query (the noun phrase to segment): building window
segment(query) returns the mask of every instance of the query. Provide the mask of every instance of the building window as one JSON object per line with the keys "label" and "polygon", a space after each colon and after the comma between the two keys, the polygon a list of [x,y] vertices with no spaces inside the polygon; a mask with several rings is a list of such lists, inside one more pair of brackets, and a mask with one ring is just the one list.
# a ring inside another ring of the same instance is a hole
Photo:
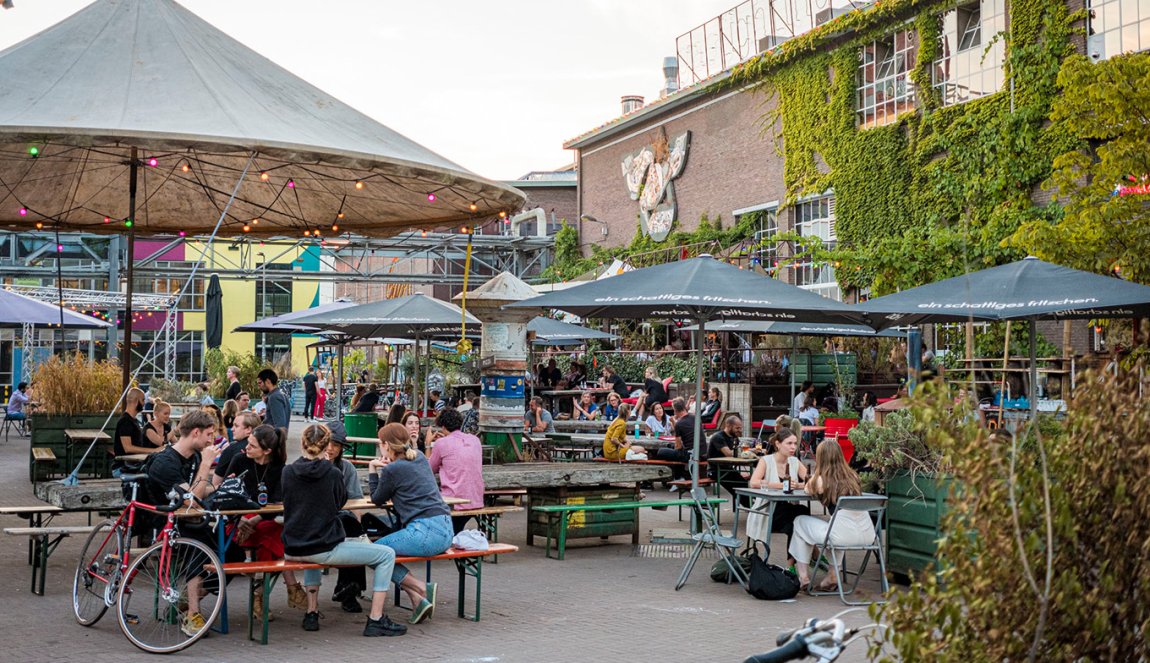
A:
{"label": "building window", "polygon": [[[262,319],[292,312],[292,285],[290,264],[269,263],[264,266],[264,270],[258,283],[255,304],[255,319]],[[266,361],[275,361],[291,351],[291,334],[269,333],[257,333],[256,355]],[[283,277],[279,276],[275,271],[287,271]]]}
{"label": "building window", "polygon": [[[138,277],[134,279],[134,288],[136,292],[156,294],[177,295],[182,291],[187,280],[187,276],[175,276],[169,277],[157,275],[151,275],[146,277]],[[182,311],[201,311],[205,309],[205,280],[197,277],[193,279],[184,295],[179,301],[178,308]],[[190,268],[194,266],[194,262],[180,261],[157,261],[153,264],[155,269]]]}
{"label": "building window", "polygon": [[756,212],[758,216],[758,226],[754,236],[754,242],[751,255],[752,263],[757,263],[768,269],[778,265],[778,244],[775,238],[779,231],[777,207]]}
{"label": "building window", "polygon": [[1001,89],[1005,76],[1004,69],[1005,43],[1000,38],[987,46],[994,36],[1006,31],[1005,0],[979,0],[947,11],[943,16],[941,58],[935,61],[932,71],[932,84],[937,89],[945,106],[954,105],[995,93]]}
{"label": "building window", "polygon": [[886,125],[894,122],[899,114],[913,109],[915,105],[915,90],[909,74],[915,65],[917,49],[917,34],[910,30],[904,30],[865,45],[862,49],[857,80],[857,113],[859,125],[864,128]]}
{"label": "building window", "polygon": [[[816,237],[820,239],[824,248],[831,249],[835,248],[837,241],[835,230],[835,199],[833,194],[797,203],[794,209],[795,230],[798,235],[805,237]],[[813,261],[809,255],[799,257],[793,265],[795,281],[795,285],[829,298],[841,301],[841,295],[835,277],[833,268],[830,264]]]}
{"label": "building window", "polygon": [[[137,331],[133,330],[131,348],[133,356],[133,365],[138,367],[141,381],[146,382],[164,377],[166,373],[166,353],[162,348],[167,342],[163,331]],[[197,382],[204,378],[203,355],[205,340],[203,331],[180,330],[176,333],[174,338],[176,363],[171,372],[176,381]]]}
{"label": "building window", "polygon": [[1138,52],[1150,49],[1150,6],[1143,0],[1086,0],[1088,9],[1087,54],[1094,60],[1106,59],[1124,53]]}

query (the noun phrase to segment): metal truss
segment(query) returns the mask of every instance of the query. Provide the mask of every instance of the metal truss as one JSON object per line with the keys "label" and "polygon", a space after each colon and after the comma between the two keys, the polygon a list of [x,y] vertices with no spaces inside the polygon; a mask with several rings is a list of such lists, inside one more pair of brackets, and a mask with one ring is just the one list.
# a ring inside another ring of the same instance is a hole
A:
{"label": "metal truss", "polygon": [[[61,292],[58,288],[14,285],[5,285],[6,289],[37,300],[53,304],[61,303],[65,306],[94,310],[121,309],[126,305],[126,295],[123,293],[81,289],[65,288]],[[174,297],[161,294],[133,293],[133,310],[165,310],[173,304]],[[60,297],[62,293],[63,299],[62,303]]]}

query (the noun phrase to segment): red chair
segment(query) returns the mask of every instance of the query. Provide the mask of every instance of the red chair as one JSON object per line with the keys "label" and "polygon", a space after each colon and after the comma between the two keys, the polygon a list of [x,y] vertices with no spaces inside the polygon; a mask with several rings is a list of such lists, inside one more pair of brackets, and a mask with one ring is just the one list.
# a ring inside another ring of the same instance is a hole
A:
{"label": "red chair", "polygon": [[847,434],[839,434],[837,437],[837,441],[843,453],[844,458],[848,464],[851,462],[854,452],[854,447],[849,437],[849,433]]}
{"label": "red chair", "polygon": [[704,422],[702,429],[709,431],[717,430],[723,415],[721,408],[715,412],[715,414],[710,422]]}

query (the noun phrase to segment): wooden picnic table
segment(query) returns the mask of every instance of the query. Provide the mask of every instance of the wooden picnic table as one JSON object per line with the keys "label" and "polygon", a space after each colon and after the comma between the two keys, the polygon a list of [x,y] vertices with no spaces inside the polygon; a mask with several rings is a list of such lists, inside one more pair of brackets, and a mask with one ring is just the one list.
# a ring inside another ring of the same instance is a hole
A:
{"label": "wooden picnic table", "polygon": [[590,430],[600,432],[605,432],[610,425],[612,421],[601,419],[586,420],[566,419],[554,420],[553,424],[557,432],[577,432]]}
{"label": "wooden picnic table", "polygon": [[612,389],[595,387],[596,388],[553,390],[547,390],[539,392],[541,396],[550,397],[571,397],[580,396],[584,393],[589,393],[595,396],[604,395],[612,391]]}
{"label": "wooden picnic table", "polygon": [[85,464],[91,463],[91,473],[93,477],[98,478],[110,475],[110,453],[113,448],[100,448],[103,443],[112,441],[112,437],[100,429],[65,429],[65,466],[67,471],[71,471],[89,445],[95,441],[96,445]]}

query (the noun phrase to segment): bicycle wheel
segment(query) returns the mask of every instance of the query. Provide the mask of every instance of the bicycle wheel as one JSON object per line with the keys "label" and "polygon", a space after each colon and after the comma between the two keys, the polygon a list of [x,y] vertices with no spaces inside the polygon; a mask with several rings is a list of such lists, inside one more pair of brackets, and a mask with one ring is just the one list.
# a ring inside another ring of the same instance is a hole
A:
{"label": "bicycle wheel", "polygon": [[[170,653],[186,648],[205,634],[218,615],[222,604],[220,598],[224,585],[219,574],[220,564],[215,552],[206,545],[196,540],[176,538],[156,543],[144,551],[129,567],[118,593],[117,614],[121,630],[134,645],[151,653]],[[192,614],[188,602],[194,590],[199,596],[199,613],[203,619],[202,627],[188,621]]]}
{"label": "bicycle wheel", "polygon": [[75,617],[81,625],[90,626],[98,622],[115,599],[122,557],[123,532],[114,528],[115,523],[111,520],[105,520],[95,526],[83,546],[74,577],[72,600]]}

